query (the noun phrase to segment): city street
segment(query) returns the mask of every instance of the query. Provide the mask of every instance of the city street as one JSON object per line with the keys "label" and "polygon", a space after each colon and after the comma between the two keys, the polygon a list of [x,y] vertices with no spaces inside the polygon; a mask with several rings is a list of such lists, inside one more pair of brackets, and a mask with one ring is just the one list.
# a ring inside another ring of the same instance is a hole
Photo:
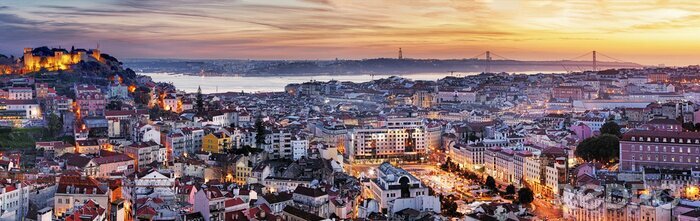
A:
{"label": "city street", "polygon": [[[461,177],[455,173],[450,173],[439,168],[436,163],[428,164],[405,164],[400,166],[422,181],[426,185],[432,188],[436,194],[449,195],[453,195],[459,198],[462,204],[468,204],[475,201],[485,202],[505,200],[498,196],[494,197],[488,194],[478,194],[479,188],[477,180],[468,180]],[[550,220],[562,217],[562,211],[560,207],[555,206],[547,199],[541,199],[536,197],[531,205],[532,213],[539,217],[546,218]],[[356,175],[363,173],[371,177],[375,175],[371,170],[376,169],[377,165],[348,165],[347,169],[352,170],[351,174]],[[506,183],[497,182],[501,187],[501,191],[505,191]]]}
{"label": "city street", "polygon": [[535,198],[532,204],[531,205],[534,210],[533,213],[538,217],[546,218],[549,220],[556,220],[557,218],[561,218],[563,214],[561,208],[557,207],[543,199]]}

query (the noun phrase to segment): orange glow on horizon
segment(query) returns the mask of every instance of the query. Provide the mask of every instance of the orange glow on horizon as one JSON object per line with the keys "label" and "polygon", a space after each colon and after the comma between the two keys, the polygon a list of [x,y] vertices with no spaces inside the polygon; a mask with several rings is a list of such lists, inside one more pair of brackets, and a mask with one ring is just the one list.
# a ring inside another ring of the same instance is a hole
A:
{"label": "orange glow on horizon", "polygon": [[[663,63],[669,65],[698,64],[700,45],[696,38],[700,33],[700,2],[692,0],[665,1],[653,0],[629,1],[592,1],[584,0],[550,1],[438,0],[406,3],[394,1],[344,1],[340,0],[312,1],[292,0],[272,3],[264,1],[219,1],[203,0],[201,4],[172,4],[166,1],[131,5],[107,3],[89,4],[85,1],[22,3],[12,7],[11,15],[30,21],[37,34],[53,29],[62,24],[73,24],[70,30],[80,30],[63,39],[51,39],[55,42],[75,42],[81,39],[105,39],[104,50],[118,57],[223,58],[278,59],[355,59],[385,57],[397,57],[398,48],[402,48],[405,58],[470,58],[487,50],[509,58],[521,60],[559,60],[572,58],[594,50],[621,60],[653,65]],[[111,8],[125,13],[105,13],[104,8]],[[34,36],[17,35],[19,40],[30,40]],[[118,38],[113,36],[115,29],[122,33]],[[94,41],[83,43],[93,45]],[[34,13],[40,9],[43,13]]]}

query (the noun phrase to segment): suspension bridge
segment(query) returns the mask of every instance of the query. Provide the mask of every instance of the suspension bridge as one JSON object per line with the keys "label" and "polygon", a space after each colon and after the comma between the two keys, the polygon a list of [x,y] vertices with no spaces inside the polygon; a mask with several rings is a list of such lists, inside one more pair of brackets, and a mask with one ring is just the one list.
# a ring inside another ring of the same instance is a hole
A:
{"label": "suspension bridge", "polygon": [[[641,66],[633,62],[620,59],[614,57],[594,50],[580,55],[561,60],[547,61],[539,61],[544,65],[555,65],[560,66],[568,73],[579,71],[579,72],[588,71],[597,71],[601,68],[624,68],[641,67]],[[484,70],[487,73],[491,72],[493,67],[506,64],[505,62],[511,61],[516,62],[528,62],[537,64],[538,61],[528,61],[525,59],[515,59],[497,54],[492,51],[485,51],[466,59],[477,60]],[[404,59],[403,52],[400,48],[399,53],[399,59]]]}
{"label": "suspension bridge", "polygon": [[[551,62],[559,62],[562,68],[568,73],[579,71],[581,72],[586,71],[598,71],[602,67],[611,67],[630,66],[630,64],[636,64],[633,62],[622,60],[597,51],[589,51],[587,53],[566,59]],[[494,61],[500,60],[501,61],[524,61],[522,60],[514,59],[500,55],[490,51],[486,51],[469,58],[483,60],[486,62],[484,69],[485,72],[491,72],[492,65],[494,65]],[[604,58],[604,60],[600,60],[600,58]],[[612,63],[619,63],[617,64],[610,64]]]}

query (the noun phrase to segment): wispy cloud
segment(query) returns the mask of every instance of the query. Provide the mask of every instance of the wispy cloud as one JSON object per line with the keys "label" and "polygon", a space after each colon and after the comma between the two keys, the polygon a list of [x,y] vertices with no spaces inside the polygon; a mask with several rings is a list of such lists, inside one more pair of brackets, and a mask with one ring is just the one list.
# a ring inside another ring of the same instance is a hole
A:
{"label": "wispy cloud", "polygon": [[[173,0],[158,0],[50,1],[46,0],[32,1],[10,0],[0,3],[0,53],[18,54],[23,46],[52,45],[73,45],[89,47],[99,42],[104,50],[122,57],[274,58],[354,58],[394,56],[397,48],[403,47],[408,57],[461,57],[487,50],[498,51],[519,58],[555,59],[595,49],[649,63],[691,63],[700,58],[691,56],[684,60],[663,61],[665,55],[686,54],[700,49],[700,44],[695,40],[700,33],[700,2],[691,0],[679,1],[599,1],[581,0],[553,1],[525,1],[451,0],[417,1],[388,0],[380,1],[314,0],[203,0],[199,1]],[[657,54],[659,60],[651,60]]]}

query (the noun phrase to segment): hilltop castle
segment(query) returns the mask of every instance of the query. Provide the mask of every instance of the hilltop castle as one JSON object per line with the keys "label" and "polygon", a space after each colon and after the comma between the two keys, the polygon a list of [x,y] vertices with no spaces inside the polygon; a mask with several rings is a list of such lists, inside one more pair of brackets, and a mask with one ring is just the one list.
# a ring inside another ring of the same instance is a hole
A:
{"label": "hilltop castle", "polygon": [[24,51],[23,58],[22,73],[27,73],[41,70],[43,68],[49,71],[65,70],[69,69],[71,65],[77,64],[81,61],[88,61],[92,60],[102,62],[101,54],[99,49],[92,49],[88,50],[82,49],[72,49],[69,51],[65,49],[57,48],[39,47],[41,48],[25,48]]}

